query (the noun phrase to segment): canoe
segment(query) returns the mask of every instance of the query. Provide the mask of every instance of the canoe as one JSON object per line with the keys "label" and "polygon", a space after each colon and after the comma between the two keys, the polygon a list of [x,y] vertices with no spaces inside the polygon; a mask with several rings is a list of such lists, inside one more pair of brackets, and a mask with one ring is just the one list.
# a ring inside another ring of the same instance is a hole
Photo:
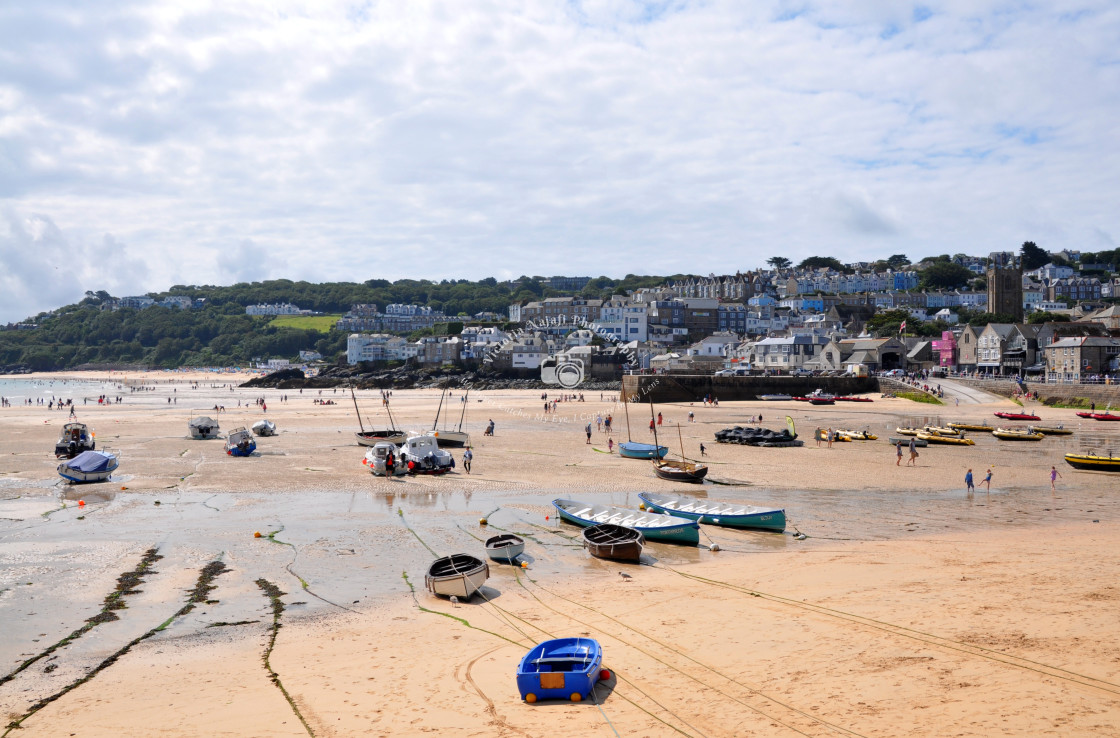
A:
{"label": "canoe", "polygon": [[972,439],[960,437],[943,436],[921,432],[917,434],[917,438],[933,444],[954,445],[976,445]]}
{"label": "canoe", "polygon": [[1062,426],[1033,426],[1028,426],[1028,428],[1031,432],[1040,433],[1047,435],[1072,435],[1073,431]]}
{"label": "canoe", "polygon": [[[901,442],[903,446],[908,446],[909,442],[912,438],[902,437],[889,437],[888,439],[890,443],[895,444]],[[915,447],[925,447],[929,444],[927,441],[916,438],[918,437],[913,437]]]}
{"label": "canoe", "polygon": [[119,464],[117,457],[113,454],[103,451],[89,450],[81,453],[73,458],[63,462],[57,467],[58,474],[72,483],[83,483],[103,481],[108,479],[112,472],[116,470]]}
{"label": "canoe", "polygon": [[628,441],[626,442],[620,442],[618,445],[620,455],[627,458],[644,459],[662,458],[667,454],[669,449],[665,446]]}
{"label": "canoe", "polygon": [[504,563],[517,564],[517,559],[525,550],[525,540],[514,534],[503,534],[487,539],[485,543],[486,553],[490,559]]}
{"label": "canoe", "polygon": [[736,502],[678,497],[643,492],[638,495],[649,509],[668,514],[691,519],[703,523],[728,527],[783,531],[787,522],[784,509],[762,507]]}
{"label": "canoe", "polygon": [[948,427],[957,431],[975,431],[990,432],[993,428],[992,426],[985,424],[974,424],[954,422],[949,422]]}
{"label": "canoe", "polygon": [[609,678],[609,671],[602,669],[602,648],[598,642],[589,638],[560,638],[542,642],[529,651],[521,660],[517,669],[516,681],[521,698],[528,703],[549,699],[560,699],[578,702],[590,695],[596,683],[601,679]]}
{"label": "canoe", "polygon": [[654,474],[660,478],[670,481],[701,484],[708,471],[707,465],[689,461],[667,460],[662,460],[654,462]]}
{"label": "canoe", "polygon": [[565,499],[554,499],[552,503],[561,517],[569,522],[585,527],[601,523],[611,523],[635,529],[642,533],[647,540],[653,540],[678,543],[695,544],[699,543],[699,526],[697,522],[685,518],[606,505],[587,503]]}
{"label": "canoe", "polygon": [[994,415],[1008,420],[1035,421],[1042,419],[1039,416],[1028,413],[995,412]]}
{"label": "canoe", "polygon": [[872,433],[868,430],[860,430],[838,429],[836,433],[840,434],[842,438],[853,441],[866,440],[877,440],[878,436]]}
{"label": "canoe", "polygon": [[609,523],[603,523],[584,528],[582,532],[583,544],[590,554],[598,558],[628,561],[639,561],[645,542],[643,534],[635,529]]}
{"label": "canoe", "polygon": [[1041,441],[1045,436],[1041,433],[1033,433],[1026,429],[1015,429],[997,428],[992,431],[992,435],[1002,440],[1029,441]]}
{"label": "canoe", "polygon": [[1076,469],[1087,470],[1116,472],[1120,472],[1120,457],[1106,456],[1102,456],[1090,454],[1075,454],[1071,453],[1064,456],[1065,461]]}
{"label": "canoe", "polygon": [[428,590],[437,595],[449,597],[453,596],[467,600],[475,593],[479,591],[489,575],[489,568],[485,561],[466,554],[460,553],[437,559],[431,564],[425,576],[425,585]]}

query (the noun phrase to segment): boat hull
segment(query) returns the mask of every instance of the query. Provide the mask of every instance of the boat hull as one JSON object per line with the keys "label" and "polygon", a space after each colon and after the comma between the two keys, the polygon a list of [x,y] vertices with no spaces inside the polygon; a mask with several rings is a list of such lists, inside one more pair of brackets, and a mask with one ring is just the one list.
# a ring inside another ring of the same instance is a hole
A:
{"label": "boat hull", "polygon": [[995,412],[994,415],[1008,420],[1037,421],[1041,419],[1039,416],[1033,414],[1019,413]]}
{"label": "boat hull", "polygon": [[562,519],[583,527],[587,527],[601,523],[611,523],[638,530],[647,540],[696,545],[699,541],[699,526],[697,522],[675,516],[666,516],[610,506],[596,505],[569,500],[553,500],[554,505]]}
{"label": "boat hull", "polygon": [[639,498],[643,500],[647,508],[663,513],[695,520],[702,523],[727,527],[777,531],[784,531],[786,524],[785,510],[756,507],[739,503],[705,500],[693,500],[685,498],[669,498],[649,493],[639,493]]}
{"label": "boat hull", "polygon": [[626,458],[645,459],[663,458],[668,452],[668,447],[658,445],[633,442],[620,442],[618,445],[620,455]]}
{"label": "boat hull", "polygon": [[[900,442],[907,447],[911,439],[910,437],[889,437],[888,441],[893,444]],[[915,447],[927,447],[928,443],[927,441],[913,437]]]}
{"label": "boat hull", "polygon": [[1116,472],[1120,472],[1120,457],[1105,457],[1087,454],[1066,454],[1064,458],[1067,463],[1077,469],[1084,470]]}
{"label": "boat hull", "polygon": [[524,656],[517,668],[516,682],[521,698],[528,703],[556,699],[579,701],[588,697],[599,679],[603,676],[602,663],[602,648],[597,641],[587,638],[562,638],[543,642],[532,649]]}
{"label": "boat hull", "polygon": [[492,560],[504,563],[516,564],[518,557],[525,551],[525,542],[521,537],[513,534],[503,534],[489,539],[485,542],[487,556]]}
{"label": "boat hull", "polygon": [[1093,413],[1090,417],[1095,420],[1102,421],[1120,421],[1120,415],[1109,413]]}
{"label": "boat hull", "polygon": [[1038,426],[1030,426],[1029,430],[1036,433],[1041,433],[1045,435],[1072,435],[1074,431],[1060,427]]}
{"label": "boat hull", "polygon": [[[57,468],[59,475],[68,481],[75,484],[99,482],[109,479],[111,475],[119,466],[119,462],[115,455],[104,452],[89,451],[61,463]],[[98,454],[100,458],[97,468],[92,468],[92,464],[83,469],[78,466],[86,456],[86,454]]]}
{"label": "boat hull", "polygon": [[1019,431],[997,429],[992,431],[992,435],[1002,440],[1017,441],[1041,441],[1045,436],[1041,433],[1030,433]]}
{"label": "boat hull", "polygon": [[440,431],[433,431],[432,434],[436,439],[437,443],[440,448],[461,448],[469,444],[470,438],[468,433],[456,431],[442,430]]}
{"label": "boat hull", "polygon": [[702,483],[709,469],[706,465],[680,461],[662,461],[654,464],[654,472],[657,477],[670,481],[689,483]]}
{"label": "boat hull", "polygon": [[435,595],[449,597],[453,596],[463,599],[468,599],[480,590],[489,576],[489,568],[485,561],[466,554],[455,554],[435,560],[430,566],[425,578],[425,587]]}
{"label": "boat hull", "polygon": [[934,434],[919,433],[917,436],[918,439],[926,441],[931,444],[948,445],[955,445],[970,446],[975,444],[972,439],[959,437],[945,436],[941,436]]}
{"label": "boat hull", "polygon": [[386,430],[374,430],[362,432],[356,432],[355,435],[358,445],[372,447],[378,443],[385,442],[391,443],[397,445],[404,443],[406,436],[405,432],[401,431],[385,429]]}
{"label": "boat hull", "polygon": [[608,523],[585,527],[582,533],[583,544],[590,554],[598,558],[638,562],[644,548],[645,541],[642,533],[631,528]]}

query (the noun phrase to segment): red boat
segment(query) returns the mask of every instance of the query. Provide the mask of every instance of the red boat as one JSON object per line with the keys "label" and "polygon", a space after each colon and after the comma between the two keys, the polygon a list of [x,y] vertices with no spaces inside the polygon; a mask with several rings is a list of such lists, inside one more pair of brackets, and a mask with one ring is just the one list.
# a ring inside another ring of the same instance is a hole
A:
{"label": "red boat", "polygon": [[1076,416],[1083,418],[1093,418],[1094,413],[1086,411],[1087,412],[1076,412]]}
{"label": "red boat", "polygon": [[1010,420],[1031,421],[1037,421],[1041,419],[1039,416],[1027,413],[1019,413],[997,412],[996,411],[995,416]]}
{"label": "red boat", "polygon": [[1102,413],[1094,413],[1089,416],[1093,419],[1103,421],[1120,421],[1120,415],[1113,414],[1108,412]]}
{"label": "red boat", "polygon": [[871,402],[874,401],[870,398],[865,397],[845,396],[838,396],[834,398],[837,401],[862,402]]}

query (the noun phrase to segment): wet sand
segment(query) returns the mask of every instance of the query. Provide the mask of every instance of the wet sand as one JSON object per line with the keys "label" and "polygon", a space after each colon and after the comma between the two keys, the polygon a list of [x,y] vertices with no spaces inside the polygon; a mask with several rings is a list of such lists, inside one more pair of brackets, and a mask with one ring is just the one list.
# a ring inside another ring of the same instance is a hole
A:
{"label": "wet sand", "polygon": [[[554,735],[862,735],[1120,735],[1120,562],[1117,555],[1120,484],[1115,476],[1073,470],[1060,459],[1070,449],[1120,447],[1120,430],[1033,404],[1045,423],[1077,428],[1075,435],[1019,444],[975,435],[977,446],[921,448],[918,468],[895,467],[895,449],[884,440],[898,424],[960,420],[999,422],[991,412],[1015,408],[1010,402],[952,408],[892,399],[828,407],[763,402],[658,406],[666,420],[662,442],[677,451],[677,422],[688,456],[706,444],[712,482],[696,488],[655,479],[646,464],[606,453],[606,433],[583,434],[587,418],[613,413],[615,442],[627,436],[624,410],[592,393],[545,416],[538,391],[471,393],[465,415],[475,451],[474,473],[386,480],[369,476],[353,436],[357,423],[348,392],[228,390],[229,376],[167,374],[114,375],[125,402],[107,407],[78,405],[78,417],[97,431],[98,447],[120,453],[120,473],[104,484],[61,485],[50,451],[67,414],[20,406],[0,410],[0,680],[0,707],[22,736]],[[634,506],[646,489],[784,506],[791,524],[785,535],[702,527],[702,549],[651,543],[643,567],[592,560],[578,545],[578,528],[557,522],[549,501],[557,496]],[[537,640],[573,634],[599,638],[612,678],[595,690],[598,704],[523,704],[512,677],[520,656]],[[425,592],[422,576],[434,556],[460,551],[482,556],[482,539],[507,530],[527,536],[526,569],[493,564],[484,597],[456,605]],[[795,448],[757,448],[716,444],[712,433],[761,413],[776,430],[790,414],[804,440],[819,426],[871,428],[882,440]],[[279,436],[258,439],[258,454],[244,460],[225,456],[221,441],[191,441],[186,432],[190,413],[213,415],[216,403],[223,432],[267,416],[278,424]],[[392,411],[399,425],[430,430],[440,393],[421,390],[394,392]],[[387,421],[376,392],[358,393],[365,426]],[[969,466],[979,480],[993,468],[993,490],[966,495],[962,477]],[[649,409],[632,407],[631,436],[647,442]],[[117,583],[153,549],[159,556],[131,587]],[[447,424],[457,426],[462,405],[458,392],[445,407]],[[1063,475],[1052,495],[1047,472],[1053,463]],[[210,564],[212,591],[200,586],[199,575]],[[494,438],[481,435],[488,418],[498,426]],[[248,404],[266,397],[268,413]]]}

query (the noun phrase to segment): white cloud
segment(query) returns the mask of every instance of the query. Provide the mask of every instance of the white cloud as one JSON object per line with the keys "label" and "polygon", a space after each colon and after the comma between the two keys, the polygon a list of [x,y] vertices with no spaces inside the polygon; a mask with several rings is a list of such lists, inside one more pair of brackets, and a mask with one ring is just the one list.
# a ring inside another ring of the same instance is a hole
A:
{"label": "white cloud", "polygon": [[[17,319],[101,288],[132,295],[177,284],[288,277],[318,280],[542,274],[706,273],[758,267],[770,256],[832,254],[850,258],[1013,249],[1029,237],[1047,248],[1101,248],[1117,239],[1118,69],[1114,40],[1120,35],[1120,8],[1103,0],[1080,3],[949,2],[932,6],[883,0],[755,3],[616,0],[375,3],[290,2],[89,4],[45,1],[0,7],[0,197],[8,212],[0,241],[0,320]],[[70,267],[65,289],[50,278],[59,257]],[[104,264],[75,266],[106,250],[119,254]],[[39,236],[26,223],[51,223]]]}

